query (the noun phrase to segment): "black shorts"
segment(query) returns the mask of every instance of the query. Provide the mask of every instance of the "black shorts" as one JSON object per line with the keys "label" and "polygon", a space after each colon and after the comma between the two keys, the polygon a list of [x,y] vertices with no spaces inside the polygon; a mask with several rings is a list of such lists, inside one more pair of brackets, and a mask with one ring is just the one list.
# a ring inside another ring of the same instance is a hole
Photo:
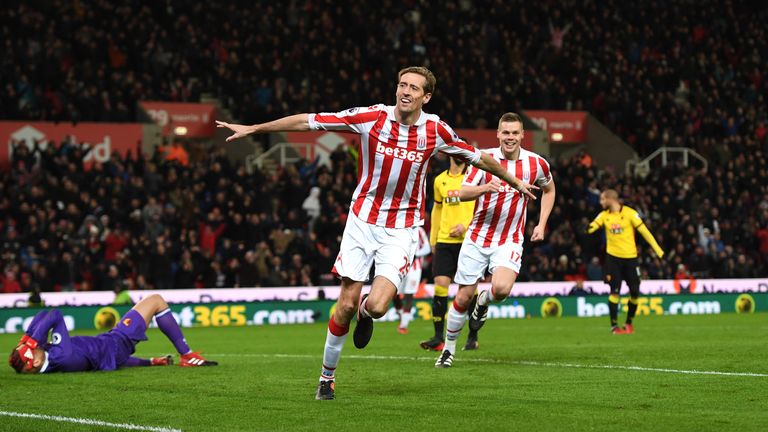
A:
{"label": "black shorts", "polygon": [[437,243],[435,249],[432,262],[432,267],[433,277],[442,276],[448,276],[452,281],[456,273],[459,254],[462,243]]}
{"label": "black shorts", "polygon": [[625,280],[631,291],[639,289],[640,279],[640,272],[638,258],[618,258],[607,254],[605,261],[604,268],[604,277],[605,283],[610,284],[611,294],[619,294],[621,286],[621,282]]}

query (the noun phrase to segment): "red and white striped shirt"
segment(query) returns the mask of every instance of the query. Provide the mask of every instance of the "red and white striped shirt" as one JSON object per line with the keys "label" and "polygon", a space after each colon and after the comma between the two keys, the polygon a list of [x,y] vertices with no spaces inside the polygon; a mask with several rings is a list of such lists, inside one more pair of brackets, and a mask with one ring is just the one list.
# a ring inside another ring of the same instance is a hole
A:
{"label": "red and white striped shirt", "polygon": [[309,124],[311,129],[355,132],[361,135],[360,148],[358,159],[358,184],[353,196],[352,209],[357,217],[370,224],[391,228],[403,228],[424,225],[427,168],[429,160],[439,151],[461,157],[472,165],[480,159],[480,151],[460,140],[450,126],[440,120],[438,116],[422,112],[415,124],[410,126],[398,123],[394,114],[395,107],[381,104],[365,108],[353,108],[337,113],[309,114]]}
{"label": "red and white striped shirt", "polygon": [[[502,180],[502,190],[497,193],[487,193],[480,196],[476,201],[475,212],[467,231],[470,240],[483,247],[498,246],[505,244],[510,238],[513,243],[522,244],[525,226],[527,199],[518,191],[510,186]],[[514,161],[506,160],[500,148],[496,148],[487,152],[514,176],[526,183],[534,184],[540,187],[549,184],[552,180],[549,163],[543,158],[535,153],[521,148],[518,160]],[[463,185],[476,186],[489,183],[495,177],[491,174],[471,166],[466,175]]]}

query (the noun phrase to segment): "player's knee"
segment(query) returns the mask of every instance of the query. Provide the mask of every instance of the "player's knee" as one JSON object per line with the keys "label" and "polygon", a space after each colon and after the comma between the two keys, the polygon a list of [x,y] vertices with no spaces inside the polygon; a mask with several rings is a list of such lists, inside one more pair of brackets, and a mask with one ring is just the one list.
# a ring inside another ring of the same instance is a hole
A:
{"label": "player's knee", "polygon": [[494,285],[492,292],[494,301],[502,301],[508,297],[512,289],[512,284],[502,284],[500,285]]}
{"label": "player's knee", "polygon": [[455,299],[456,304],[462,309],[466,310],[471,302],[474,292],[471,290],[466,290],[460,289],[457,293]]}
{"label": "player's knee", "polygon": [[369,299],[366,305],[366,309],[369,315],[374,318],[379,318],[383,316],[387,311],[389,307],[389,301],[384,301],[380,299],[369,298]]}
{"label": "player's knee", "polygon": [[336,306],[336,313],[339,317],[344,319],[345,321],[352,317],[352,316],[356,311],[357,305],[353,302],[345,302],[339,301]]}
{"label": "player's knee", "polygon": [[148,297],[152,303],[154,305],[160,310],[162,310],[168,308],[168,304],[162,296],[158,294],[153,294]]}

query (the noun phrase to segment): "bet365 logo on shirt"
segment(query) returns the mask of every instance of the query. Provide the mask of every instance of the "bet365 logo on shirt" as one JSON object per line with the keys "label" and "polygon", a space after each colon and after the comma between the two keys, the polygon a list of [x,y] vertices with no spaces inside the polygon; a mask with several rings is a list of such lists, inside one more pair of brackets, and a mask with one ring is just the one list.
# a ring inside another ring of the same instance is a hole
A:
{"label": "bet365 logo on shirt", "polygon": [[380,142],[377,142],[376,152],[383,155],[392,156],[399,159],[420,163],[423,162],[424,155],[423,152],[418,151],[414,150],[407,150],[402,148],[398,148],[388,147],[384,145]]}
{"label": "bet365 logo on shirt", "polygon": [[459,192],[461,191],[455,190],[448,190],[447,192],[447,196],[444,197],[444,203],[448,205],[459,205],[461,201],[460,202]]}

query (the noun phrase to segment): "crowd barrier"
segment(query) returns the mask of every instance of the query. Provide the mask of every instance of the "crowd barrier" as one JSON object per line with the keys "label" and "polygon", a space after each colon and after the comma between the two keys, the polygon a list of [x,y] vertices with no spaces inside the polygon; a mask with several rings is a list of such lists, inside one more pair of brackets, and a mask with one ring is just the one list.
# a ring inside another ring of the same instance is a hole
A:
{"label": "crowd barrier", "polygon": [[[335,300],[314,300],[289,301],[250,301],[175,303],[170,305],[173,314],[182,327],[259,326],[327,322],[333,311]],[[638,316],[768,312],[768,292],[743,292],[741,293],[661,295],[646,295],[641,297],[637,312]],[[607,296],[532,296],[528,297],[511,297],[501,303],[490,305],[489,319],[522,319],[538,317],[553,318],[569,316],[582,317],[595,317],[608,315]],[[70,330],[106,330],[115,325],[131,306],[98,305],[94,306],[58,306]],[[26,329],[34,316],[41,308],[0,308],[0,333],[19,333]],[[416,300],[414,314],[415,319],[431,320],[431,302],[427,300]],[[379,321],[394,321],[399,318],[393,307]],[[622,297],[622,309],[626,311],[626,297]]]}
{"label": "crowd barrier", "polygon": [[[152,290],[133,291],[129,293],[134,303],[146,296],[155,293],[162,295],[168,303],[193,303],[275,301],[336,300],[340,290],[338,286],[306,286],[300,287],[236,288]],[[641,282],[641,294],[648,295],[706,294],[729,293],[768,293],[768,277],[754,279],[720,279],[646,280]],[[69,306],[105,305],[112,304],[116,295],[109,291],[92,291],[90,292],[54,292],[42,293],[41,297],[47,307]],[[512,295],[516,297],[548,296],[568,296],[575,283],[571,281],[561,282],[520,282],[515,284]],[[0,294],[0,308],[27,307],[29,295],[25,293]],[[609,287],[601,281],[585,281],[583,287],[599,295],[608,295]],[[433,284],[422,284],[415,298],[431,299],[433,294]],[[454,296],[458,287],[454,284],[449,287],[449,296]],[[490,288],[490,284],[479,284],[479,290]],[[370,286],[363,286],[363,294],[369,290]],[[627,293],[626,283],[622,289],[622,293]]]}

